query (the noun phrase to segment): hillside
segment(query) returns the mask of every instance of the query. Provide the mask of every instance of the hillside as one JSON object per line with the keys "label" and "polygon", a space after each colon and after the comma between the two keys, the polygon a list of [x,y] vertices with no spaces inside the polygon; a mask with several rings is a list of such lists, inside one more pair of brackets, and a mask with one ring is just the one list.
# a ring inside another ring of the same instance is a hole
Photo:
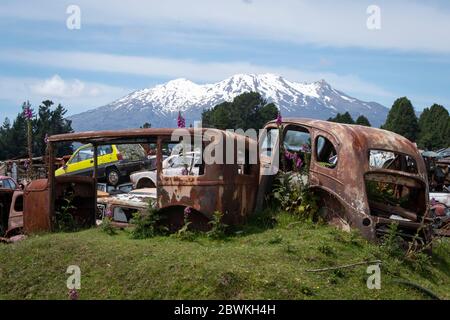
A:
{"label": "hillside", "polygon": [[[409,286],[397,282],[401,279],[419,284],[446,299],[450,299],[450,262],[448,241],[440,244],[435,248],[431,262],[407,263],[386,254],[380,246],[370,244],[354,233],[345,233],[328,226],[308,223],[297,223],[289,216],[279,214],[277,227],[269,228],[260,223],[253,223],[223,240],[212,240],[200,235],[192,242],[169,236],[140,240],[131,240],[125,230],[111,237],[97,228],[73,233],[59,233],[34,236],[19,243],[7,245],[0,244],[0,299],[67,299],[66,268],[70,265],[79,265],[81,269],[81,282],[80,299],[430,299],[428,295]],[[382,260],[381,290],[369,290],[366,286],[367,273],[365,265],[323,272],[306,272],[310,269],[334,266],[374,259]]]}
{"label": "hillside", "polygon": [[187,124],[192,124],[196,121],[200,120],[202,111],[210,108],[224,101],[230,101],[236,96],[245,92],[253,91],[258,92],[270,102],[274,102],[280,109],[283,116],[288,117],[301,117],[321,119],[327,119],[341,113],[348,111],[355,119],[362,114],[366,116],[374,126],[379,126],[384,122],[388,112],[387,108],[375,102],[365,102],[349,96],[342,92],[335,89],[324,80],[311,83],[303,83],[293,82],[273,74],[238,74],[217,83],[200,85],[186,79],[177,79],[157,86],[136,91],[107,105],[97,108],[69,117],[73,122],[73,127],[76,131],[109,129],[134,128],[139,127],[149,121],[153,127],[175,127],[178,111],[183,112]]}

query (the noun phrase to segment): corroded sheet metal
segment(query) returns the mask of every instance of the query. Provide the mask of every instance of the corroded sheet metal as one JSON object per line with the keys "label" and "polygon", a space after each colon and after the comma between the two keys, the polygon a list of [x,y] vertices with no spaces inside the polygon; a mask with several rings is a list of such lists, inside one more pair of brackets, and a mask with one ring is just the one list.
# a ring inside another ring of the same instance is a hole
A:
{"label": "corroded sheet metal", "polygon": [[[315,150],[315,141],[318,136],[324,136],[333,143],[336,148],[338,158],[337,167],[329,168],[319,165],[313,150],[309,174],[310,188],[332,196],[342,209],[341,215],[351,227],[360,229],[363,235],[371,240],[376,238],[376,225],[383,219],[374,217],[370,214],[370,209],[366,193],[365,174],[372,171],[369,165],[369,153],[371,149],[390,151],[411,156],[417,164],[417,174],[413,174],[385,169],[379,169],[372,173],[371,178],[382,180],[386,182],[398,182],[413,185],[423,191],[421,200],[425,209],[419,214],[427,215],[429,209],[427,175],[425,164],[415,144],[402,136],[392,132],[380,129],[356,125],[349,125],[319,120],[296,118],[284,118],[282,127],[295,126],[302,126],[310,131],[312,144],[311,149]],[[267,123],[266,128],[277,128],[275,121]]]}
{"label": "corroded sheet metal", "polygon": [[51,222],[48,205],[49,201],[48,183],[47,179],[32,180],[27,186],[24,192],[24,213],[23,217],[24,223],[24,232],[28,234],[41,231],[51,231]]}
{"label": "corroded sheet metal", "polygon": [[[89,226],[95,224],[95,214],[94,197],[96,192],[93,179],[88,177],[74,176],[63,176],[56,178],[54,198],[53,200],[55,211],[60,210],[62,206],[67,204],[65,200],[69,197],[72,199],[71,204],[75,209],[71,213],[75,221],[78,226]],[[26,188],[24,192],[24,229],[25,233],[32,233],[52,230],[55,219],[55,214],[50,207],[50,193],[48,179],[39,179],[31,182]]]}
{"label": "corroded sheet metal", "polygon": [[[215,211],[223,212],[223,222],[229,225],[233,225],[243,223],[246,219],[248,215],[254,211],[258,186],[259,164],[252,164],[248,174],[240,174],[238,165],[234,163],[232,164],[205,164],[205,169],[204,174],[197,176],[164,176],[158,170],[157,203],[160,209],[175,207],[190,207],[204,215],[206,218],[211,219]],[[248,148],[253,147],[257,150],[255,141],[240,135],[219,130],[215,132],[224,135],[224,156],[227,141],[232,142],[236,145],[238,140],[245,139],[247,143]]]}

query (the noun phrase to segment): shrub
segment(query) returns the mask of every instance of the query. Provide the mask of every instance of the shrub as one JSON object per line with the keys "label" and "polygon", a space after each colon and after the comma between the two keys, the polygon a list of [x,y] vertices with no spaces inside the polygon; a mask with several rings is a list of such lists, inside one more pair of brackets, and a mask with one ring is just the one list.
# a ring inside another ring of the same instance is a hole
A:
{"label": "shrub", "polygon": [[55,211],[55,227],[56,231],[68,232],[76,230],[76,223],[72,213],[76,207],[72,205],[73,201],[74,193],[72,192],[66,192],[63,198],[63,204],[61,205],[59,210]]}
{"label": "shrub", "polygon": [[192,231],[188,229],[191,223],[189,220],[189,216],[192,212],[190,207],[186,207],[184,210],[184,222],[182,227],[177,231],[176,236],[181,239],[190,241],[194,240],[196,234]]}
{"label": "shrub", "polygon": [[311,191],[303,180],[303,176],[298,173],[288,172],[286,173],[281,173],[277,176],[274,189],[272,195],[274,199],[278,202],[282,210],[296,215],[299,219],[304,220],[317,221],[318,217],[318,197]]}
{"label": "shrub", "polygon": [[109,209],[106,213],[101,225],[101,230],[107,234],[112,236],[113,235],[117,234],[116,228],[113,226],[112,221],[112,213]]}
{"label": "shrub", "polygon": [[167,233],[167,229],[162,223],[163,217],[160,213],[158,209],[154,205],[154,203],[151,199],[149,203],[149,208],[147,212],[138,212],[133,215],[131,222],[134,226],[133,230],[131,231],[130,236],[134,239],[143,239],[148,238]]}
{"label": "shrub", "polygon": [[208,238],[219,239],[225,238],[227,225],[223,223],[222,222],[223,215],[224,214],[219,211],[215,211],[213,215],[213,219],[208,223],[211,225],[211,228],[207,233]]}

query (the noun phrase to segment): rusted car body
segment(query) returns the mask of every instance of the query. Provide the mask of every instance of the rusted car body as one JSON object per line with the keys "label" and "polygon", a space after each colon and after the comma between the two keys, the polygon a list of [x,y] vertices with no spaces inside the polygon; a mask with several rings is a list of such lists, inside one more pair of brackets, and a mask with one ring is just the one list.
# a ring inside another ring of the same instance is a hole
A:
{"label": "rusted car body", "polygon": [[450,158],[441,158],[441,159],[430,157],[424,156],[425,163],[428,173],[428,179],[430,191],[435,192],[445,192],[450,193]]}
{"label": "rusted car body", "polygon": [[[97,208],[97,194],[94,187],[97,183],[97,146],[112,144],[156,144],[157,172],[156,207],[160,210],[166,212],[167,222],[170,229],[177,229],[182,225],[184,208],[188,207],[192,208],[191,220],[193,226],[199,229],[206,229],[210,228],[209,222],[216,210],[224,213],[223,222],[230,225],[243,222],[249,214],[253,212],[255,203],[259,169],[259,163],[248,164],[228,163],[221,164],[217,163],[208,164],[203,161],[197,175],[165,176],[162,171],[163,148],[165,144],[176,142],[172,138],[175,129],[167,129],[152,128],[144,129],[113,131],[83,132],[50,136],[48,148],[51,159],[54,155],[54,147],[55,143],[79,142],[85,144],[91,143],[94,147],[94,172],[92,177],[54,177],[55,166],[49,165],[49,178],[35,183],[36,187],[27,188],[25,196],[25,217],[28,216],[28,210],[33,202],[33,223],[25,224],[25,230],[30,233],[35,230],[52,229],[52,222],[64,196],[64,188],[71,186],[76,197],[82,195],[75,207],[81,206],[84,210],[80,217],[94,225]],[[200,140],[205,147],[220,137],[224,142],[221,147],[224,155],[226,146],[229,141],[235,145],[242,143],[248,148],[253,147],[257,148],[257,142],[242,135],[214,129],[198,129],[191,128],[185,129],[191,137],[191,141]],[[88,188],[81,188],[87,185],[92,186]]]}
{"label": "rusted car body", "polygon": [[[308,175],[309,187],[320,196],[322,213],[332,223],[344,229],[358,228],[367,239],[374,240],[386,233],[390,224],[398,222],[400,234],[409,239],[418,237],[425,242],[430,240],[428,187],[426,170],[423,160],[414,144],[397,134],[379,129],[307,119],[284,119],[282,126],[281,143],[278,137],[280,130],[275,121],[268,123],[259,141],[260,151],[264,148],[265,139],[273,133],[273,139],[277,145],[308,158]],[[111,144],[155,144],[157,171],[156,206],[165,216],[170,229],[176,229],[182,226],[184,207],[192,208],[190,219],[194,228],[207,230],[214,211],[223,212],[223,222],[229,225],[243,223],[249,214],[262,207],[264,200],[271,188],[276,171],[272,167],[277,163],[284,170],[282,161],[278,152],[260,153],[256,163],[237,163],[237,151],[231,163],[202,163],[195,175],[185,175],[165,176],[162,169],[163,150],[168,143],[173,143],[172,138],[175,129],[150,128],[133,130],[86,132],[49,136],[49,154],[53,157],[54,144],[72,142],[94,145],[94,172],[92,177],[54,177],[55,166],[50,164],[48,180],[38,180],[25,191],[25,230],[30,233],[36,230],[51,230],[55,216],[68,192],[77,199],[76,213],[85,225],[94,225],[98,201],[96,192],[97,178],[97,146]],[[192,142],[199,138],[205,148],[221,136],[224,142],[221,147],[224,155],[228,152],[227,143],[244,143],[247,152],[256,145],[256,141],[238,134],[214,129],[198,129],[188,128]],[[390,201],[382,201],[377,196],[383,196],[387,189]],[[33,209],[32,221],[26,223],[29,209]],[[267,168],[271,168],[271,174],[267,174]]]}
{"label": "rusted car body", "polygon": [[0,237],[3,236],[8,237],[15,234],[20,233],[23,227],[23,191],[19,190],[0,190]]}
{"label": "rusted car body", "polygon": [[[50,179],[42,179],[34,180],[28,184],[24,191],[24,210],[23,221],[25,233],[32,233],[44,231],[52,231],[54,228],[56,215],[66,210],[72,215],[76,224],[81,227],[94,225],[95,221],[96,201],[95,196],[96,190],[93,178],[80,176],[62,176],[53,179],[53,184],[50,184]],[[68,207],[74,207],[69,209],[63,209]]]}
{"label": "rusted car body", "polygon": [[[291,149],[295,152],[302,149],[295,147],[296,136],[299,143],[309,144],[303,157],[308,153],[310,160],[308,172],[310,188],[320,196],[322,214],[332,223],[344,229],[357,228],[367,239],[374,240],[386,233],[390,224],[398,223],[399,233],[407,239],[413,239],[417,233],[419,239],[425,242],[431,238],[431,231],[428,224],[429,205],[427,175],[424,162],[416,146],[407,139],[397,134],[379,129],[354,125],[349,125],[317,120],[297,119],[283,119],[281,144],[278,138],[280,128],[275,121],[270,122],[264,127],[268,130],[262,140],[272,133],[276,133],[277,144],[285,149]],[[273,177],[260,174],[260,189],[258,193],[258,205],[261,206],[263,197],[271,187]],[[278,155],[263,156],[260,156],[261,170],[270,166],[277,160],[283,170],[283,159],[275,159]],[[376,158],[382,158],[387,154],[394,155],[377,167]],[[389,200],[381,200],[376,195],[382,194],[387,190]],[[371,161],[373,154],[376,160]]]}
{"label": "rusted car body", "polygon": [[21,187],[12,178],[5,176],[0,176],[0,236],[10,236],[20,232],[23,226],[23,193]]}

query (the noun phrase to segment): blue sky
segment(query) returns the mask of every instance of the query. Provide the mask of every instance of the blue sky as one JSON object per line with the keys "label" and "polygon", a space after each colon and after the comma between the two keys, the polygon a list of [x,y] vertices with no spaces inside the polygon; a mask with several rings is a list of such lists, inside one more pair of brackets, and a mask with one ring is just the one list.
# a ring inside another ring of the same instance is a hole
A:
{"label": "blue sky", "polygon": [[[0,122],[5,116],[12,117],[20,110],[21,102],[28,99],[35,106],[45,98],[66,106],[72,114],[103,105],[132,91],[181,77],[200,83],[216,82],[237,73],[254,73],[273,72],[293,81],[307,82],[325,79],[336,88],[362,100],[376,101],[390,108],[396,97],[408,96],[418,111],[436,102],[450,109],[450,4],[446,1],[370,1],[230,0],[224,1],[204,0],[128,1],[46,0],[29,1],[15,0],[2,0],[0,4]],[[80,10],[80,29],[67,29],[66,22],[70,15],[66,11],[69,5],[77,5]],[[380,29],[371,30],[366,26],[371,14],[366,11],[371,4],[379,8]]]}

